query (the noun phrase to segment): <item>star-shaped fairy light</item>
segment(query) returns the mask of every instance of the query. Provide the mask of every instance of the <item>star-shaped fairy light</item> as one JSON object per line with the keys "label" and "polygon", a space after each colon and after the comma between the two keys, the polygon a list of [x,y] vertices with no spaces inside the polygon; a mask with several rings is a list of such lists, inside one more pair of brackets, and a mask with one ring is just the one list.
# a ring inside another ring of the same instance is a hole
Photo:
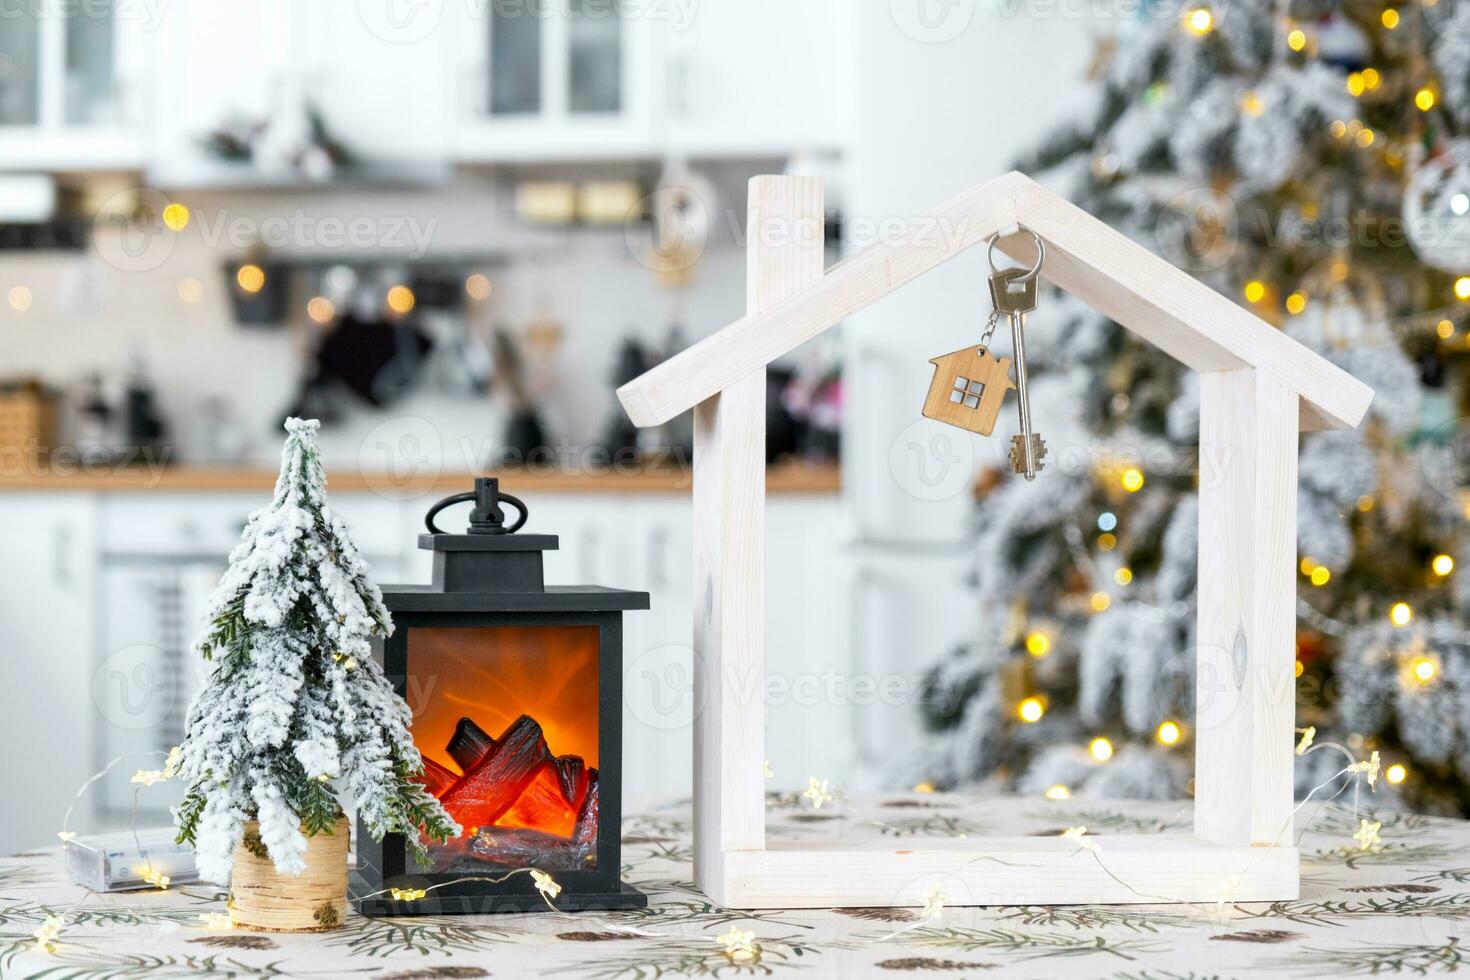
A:
{"label": "star-shaped fairy light", "polygon": [[171,879],[168,875],[164,874],[150,866],[142,875],[143,880],[147,883],[161,890],[167,890]]}
{"label": "star-shaped fairy light", "polygon": [[562,886],[554,880],[552,876],[538,869],[531,869],[531,875],[537,890],[549,901],[555,899],[561,892]]}
{"label": "star-shaped fairy light", "polygon": [[228,913],[204,913],[199,916],[200,923],[207,929],[230,929],[233,925],[232,919]]}
{"label": "star-shaped fairy light", "polygon": [[35,939],[35,948],[37,952],[49,954],[54,952],[56,947],[56,941],[64,925],[64,917],[57,915],[48,915],[41,926],[31,934]]}
{"label": "star-shaped fairy light", "polygon": [[1369,760],[1356,762],[1346,770],[1351,773],[1361,773],[1365,774],[1368,784],[1372,788],[1376,788],[1376,782],[1380,772],[1381,765],[1380,754],[1376,750],[1371,753]]}
{"label": "star-shaped fairy light", "polygon": [[1232,875],[1223,882],[1210,918],[1217,923],[1226,923],[1232,918],[1236,901],[1243,883],[1241,875]]}
{"label": "star-shaped fairy light", "polygon": [[732,925],[729,931],[717,937],[715,941],[722,946],[724,954],[733,961],[742,962],[754,959],[760,950],[755,941],[755,935],[753,931],[741,930],[736,926]]}
{"label": "star-shaped fairy light", "polygon": [[409,889],[389,888],[392,899],[396,901],[409,902],[417,901],[426,897],[427,893],[426,889]]}
{"label": "star-shaped fairy light", "polygon": [[941,917],[949,896],[940,882],[936,881],[924,894],[924,904],[921,914],[921,919],[937,921]]}
{"label": "star-shaped fairy light", "polygon": [[1360,819],[1360,826],[1353,836],[1358,842],[1361,850],[1368,851],[1376,849],[1381,844],[1380,831],[1382,826],[1381,822]]}
{"label": "star-shaped fairy light", "polygon": [[833,799],[832,795],[829,791],[829,781],[812,776],[809,780],[808,787],[801,795],[805,798],[810,800],[814,809],[818,809],[825,803]]}
{"label": "star-shaped fairy light", "polygon": [[1096,853],[1101,849],[1095,839],[1087,837],[1087,830],[1085,826],[1068,827],[1061,836],[1075,843],[1080,849]]}
{"label": "star-shaped fairy light", "polygon": [[1295,753],[1298,756],[1302,756],[1312,745],[1314,741],[1316,733],[1315,726],[1309,726],[1303,729],[1298,729],[1301,736],[1296,746]]}

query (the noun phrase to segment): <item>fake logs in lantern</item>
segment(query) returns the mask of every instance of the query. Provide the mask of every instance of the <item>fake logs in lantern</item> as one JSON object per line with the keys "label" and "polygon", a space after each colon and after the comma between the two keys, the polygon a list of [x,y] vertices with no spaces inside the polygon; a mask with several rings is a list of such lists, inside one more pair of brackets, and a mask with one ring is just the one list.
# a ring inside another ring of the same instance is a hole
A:
{"label": "fake logs in lantern", "polygon": [[[649,594],[591,586],[544,586],[543,551],[558,548],[556,535],[518,534],[528,515],[525,503],[500,491],[496,478],[476,478],[474,492],[451,496],[431,507],[418,546],[434,553],[432,584],[384,587],[383,598],[395,621],[395,632],[381,644],[384,669],[412,710],[411,734],[425,761],[424,783],[463,829],[460,837],[429,848],[431,867],[417,867],[399,835],[388,835],[380,845],[361,833],[354,895],[360,912],[371,916],[529,911],[547,908],[530,875],[510,873],[539,868],[563,887],[554,904],[564,910],[644,907],[646,896],[620,881],[622,611],[649,608]],[[433,520],[447,505],[473,500],[468,534],[443,534]],[[429,890],[415,901],[400,901],[380,892]],[[519,519],[506,527],[503,502],[520,511]]]}

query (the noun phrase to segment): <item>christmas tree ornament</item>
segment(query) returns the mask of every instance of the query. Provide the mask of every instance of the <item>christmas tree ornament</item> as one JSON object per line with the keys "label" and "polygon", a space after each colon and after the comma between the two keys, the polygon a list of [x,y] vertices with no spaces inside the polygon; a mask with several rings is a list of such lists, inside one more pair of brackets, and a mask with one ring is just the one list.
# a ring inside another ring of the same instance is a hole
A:
{"label": "christmas tree ornament", "polygon": [[344,522],[327,504],[324,474],[315,437],[317,420],[287,419],[281,469],[271,504],[251,516],[208,607],[209,626],[195,648],[213,667],[191,706],[178,771],[189,789],[175,816],[181,841],[195,844],[201,878],[231,885],[232,915],[238,926],[279,931],[317,931],[340,926],[346,913],[348,824],[332,783],[336,780],[354,804],[363,836],[405,835],[412,849],[423,852],[421,838],[450,839],[460,830],[419,781],[424,765],[408,729],[410,711],[372,657],[372,641],[392,633],[392,621]]}
{"label": "christmas tree ornament", "polygon": [[[406,847],[408,831],[396,829],[378,841],[361,834],[352,890],[358,910],[367,915],[477,914],[491,912],[635,908],[647,905],[645,894],[621,882],[622,612],[649,608],[649,594],[592,586],[546,587],[542,554],[558,547],[557,535],[521,532],[530,515],[527,504],[502,490],[495,478],[476,478],[474,491],[453,495],[430,507],[418,545],[434,556],[431,584],[386,587],[383,596],[397,629],[376,642],[387,678],[412,698],[412,739],[425,760],[420,782],[462,829],[428,848],[425,861],[415,863]],[[466,533],[444,533],[435,521],[443,510],[460,503],[473,503]]]}
{"label": "christmas tree ornament", "polygon": [[1422,149],[1416,144],[1410,155],[1409,178],[1403,194],[1402,211],[1408,238],[1415,251],[1424,262],[1445,272],[1462,273],[1470,270],[1470,139],[1454,139],[1426,160]]}

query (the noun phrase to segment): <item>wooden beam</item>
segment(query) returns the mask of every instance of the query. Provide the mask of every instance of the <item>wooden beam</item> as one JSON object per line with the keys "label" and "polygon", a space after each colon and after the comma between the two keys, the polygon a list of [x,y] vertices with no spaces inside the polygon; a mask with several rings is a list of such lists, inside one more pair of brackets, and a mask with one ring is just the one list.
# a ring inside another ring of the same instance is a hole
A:
{"label": "wooden beam", "polygon": [[[910,222],[904,241],[881,241],[836,266],[817,283],[782,302],[747,315],[619,389],[618,394],[631,419],[641,427],[663,423],[963,251],[1017,225],[1037,233],[1049,247],[1046,277],[1198,371],[1217,371],[1254,366],[1275,372],[1313,407],[1301,416],[1315,427],[1352,428],[1360,421],[1373,397],[1370,388],[1247,311],[1023,175],[1014,172],[981,185],[949,201],[933,214]],[[1023,259],[1025,250],[1013,237],[1009,245]]]}
{"label": "wooden beam", "polygon": [[1222,845],[1290,844],[1293,799],[1298,432],[1298,395],[1274,374],[1248,369],[1201,375],[1199,503],[1195,831],[1200,837]]}
{"label": "wooden beam", "polygon": [[[765,820],[764,741],[764,653],[765,421],[766,377],[763,365],[726,384],[696,406],[694,442],[694,660],[696,693],[694,794],[695,882],[712,899],[721,900],[724,852],[763,848]],[[824,186],[818,178],[758,177],[750,182],[748,211],[747,308],[757,314],[821,278],[823,269]]]}
{"label": "wooden beam", "polygon": [[1291,901],[1299,896],[1299,852],[1293,847],[1222,847],[1188,833],[1096,836],[1096,855],[1059,836],[927,839],[909,843],[866,839],[852,842],[795,843],[762,851],[726,853],[724,907],[741,909],[923,906],[929,888],[942,886],[949,906],[1095,904],[1216,903],[1223,895],[1236,902]]}

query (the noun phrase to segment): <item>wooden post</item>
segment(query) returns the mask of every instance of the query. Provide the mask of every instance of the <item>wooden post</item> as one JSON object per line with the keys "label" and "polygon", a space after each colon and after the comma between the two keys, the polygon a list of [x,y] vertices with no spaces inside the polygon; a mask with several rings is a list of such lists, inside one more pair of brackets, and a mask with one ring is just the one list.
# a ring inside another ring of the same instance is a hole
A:
{"label": "wooden post", "polygon": [[[694,409],[694,672],[696,693],[694,795],[695,883],[718,902],[723,894],[723,853],[765,847],[764,719],[765,590],[764,567],[766,372],[763,367],[739,379]],[[762,175],[749,181],[747,236],[747,313],[758,313],[775,305],[823,276],[824,199],[821,179]]]}
{"label": "wooden post", "polygon": [[1296,517],[1299,395],[1271,373],[1258,369],[1241,369],[1201,374],[1197,701],[1195,825],[1196,834],[1219,845],[1291,845],[1291,812],[1293,805]]}

